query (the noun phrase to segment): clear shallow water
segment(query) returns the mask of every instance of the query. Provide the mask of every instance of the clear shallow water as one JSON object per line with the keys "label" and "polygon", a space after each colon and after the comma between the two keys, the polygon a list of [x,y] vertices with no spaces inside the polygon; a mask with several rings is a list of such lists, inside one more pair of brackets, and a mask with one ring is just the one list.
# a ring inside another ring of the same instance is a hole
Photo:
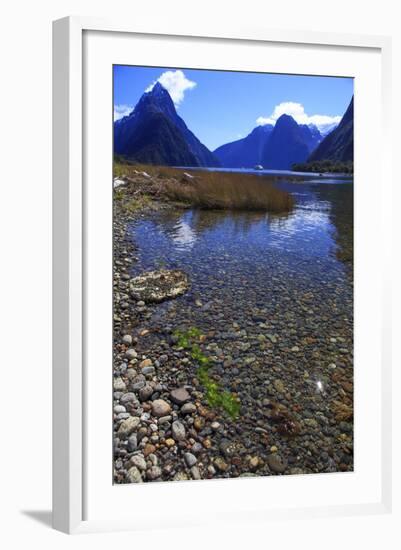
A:
{"label": "clear shallow water", "polygon": [[[291,192],[296,202],[294,210],[286,216],[271,216],[261,213],[188,210],[165,211],[146,215],[129,225],[138,260],[133,265],[133,274],[162,267],[182,269],[189,274],[191,289],[180,298],[148,307],[144,313],[133,316],[138,329],[149,329],[148,335],[137,342],[137,353],[154,358],[169,352],[169,364],[158,371],[158,378],[169,388],[184,385],[192,386],[196,377],[197,364],[166,343],[166,335],[177,329],[199,328],[206,338],[202,346],[203,352],[212,357],[211,377],[222,388],[236,394],[240,403],[240,416],[232,422],[220,411],[215,412],[224,425],[224,435],[212,434],[213,448],[208,451],[211,456],[220,455],[219,438],[227,438],[240,448],[240,464],[234,467],[235,475],[248,471],[246,455],[256,455],[266,460],[271,445],[275,445],[288,465],[286,472],[295,473],[330,472],[352,470],[352,421],[339,425],[336,410],[338,404],[352,407],[353,392],[353,299],[352,266],[353,186],[350,182],[333,184],[307,180],[303,183],[281,182],[280,186]],[[289,438],[281,434],[269,419],[267,403],[281,403],[302,428],[298,436]],[[256,473],[270,476],[271,471],[265,465]],[[256,428],[262,428],[268,434],[266,442]],[[202,431],[195,437],[207,435]]]}
{"label": "clear shallow water", "polygon": [[224,276],[226,283],[235,287],[242,284],[236,276],[244,275],[251,276],[254,270],[262,277],[279,272],[281,276],[293,278],[298,271],[303,278],[307,275],[319,285],[331,278],[337,279],[349,277],[352,254],[352,239],[353,185],[347,180],[335,183],[311,181],[307,183],[281,182],[278,186],[292,193],[296,202],[294,210],[288,215],[277,216],[261,213],[190,210],[158,213],[135,223],[131,228],[138,250],[139,261],[135,266],[135,271],[154,269],[161,266],[183,268],[191,274],[194,289],[207,286],[206,277]]}
{"label": "clear shallow water", "polygon": [[[237,356],[240,363],[246,357],[226,344],[224,335],[236,324],[246,331],[247,337],[254,341],[266,332],[276,334],[279,341],[276,358],[289,378],[294,379],[294,370],[307,371],[319,381],[325,376],[329,363],[340,364],[352,374],[353,320],[353,272],[352,267],[353,247],[353,183],[326,184],[313,181],[295,183],[282,181],[279,186],[292,193],[296,202],[294,210],[286,215],[274,216],[263,213],[196,210],[165,211],[145,216],[131,225],[129,230],[135,243],[138,260],[133,267],[133,275],[154,269],[169,268],[182,269],[188,274],[191,282],[191,289],[178,299],[161,304],[154,308],[150,325],[184,329],[194,326],[205,332],[214,331],[217,344],[223,348],[227,356]],[[294,364],[288,354],[288,350],[306,341],[315,341],[312,346],[302,346]],[[338,355],[330,342],[334,338],[342,342],[350,355]],[[235,379],[227,372],[223,383],[230,388]],[[264,354],[257,356],[261,364],[270,365]],[[305,392],[302,377],[297,392]]]}

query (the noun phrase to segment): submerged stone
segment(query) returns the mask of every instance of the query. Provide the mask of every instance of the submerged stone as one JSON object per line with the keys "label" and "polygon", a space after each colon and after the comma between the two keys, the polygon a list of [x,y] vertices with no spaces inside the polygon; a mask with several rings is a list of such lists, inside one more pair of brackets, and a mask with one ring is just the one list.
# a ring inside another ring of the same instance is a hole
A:
{"label": "submerged stone", "polygon": [[183,271],[179,270],[163,270],[147,272],[130,280],[130,294],[137,300],[141,300],[147,303],[156,303],[175,298],[185,293],[188,289],[190,285],[188,277]]}

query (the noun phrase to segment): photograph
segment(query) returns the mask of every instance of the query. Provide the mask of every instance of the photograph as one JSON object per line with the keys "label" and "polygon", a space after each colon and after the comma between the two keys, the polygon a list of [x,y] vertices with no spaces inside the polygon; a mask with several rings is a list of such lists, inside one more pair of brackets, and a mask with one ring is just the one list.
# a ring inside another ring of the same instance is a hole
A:
{"label": "photograph", "polygon": [[113,362],[110,375],[113,409],[112,460],[114,484],[313,474],[345,474],[354,470],[353,255],[354,213],[354,78],[340,76],[230,71],[202,68],[113,65],[113,100],[110,106],[113,175],[109,182],[113,200]]}
{"label": "photograph", "polygon": [[393,100],[401,95],[401,52],[399,4],[367,6],[360,0],[332,6],[313,0],[285,3],[210,1],[188,7],[181,0],[107,3],[91,0],[30,2],[17,0],[3,8],[4,138],[3,261],[3,381],[2,524],[0,546],[6,550],[85,550],[92,540],[98,550],[134,548],[149,550],[248,550],[345,550],[355,541],[364,550],[401,549],[400,425],[401,349],[396,335],[401,332],[401,262],[398,167],[401,115]]}

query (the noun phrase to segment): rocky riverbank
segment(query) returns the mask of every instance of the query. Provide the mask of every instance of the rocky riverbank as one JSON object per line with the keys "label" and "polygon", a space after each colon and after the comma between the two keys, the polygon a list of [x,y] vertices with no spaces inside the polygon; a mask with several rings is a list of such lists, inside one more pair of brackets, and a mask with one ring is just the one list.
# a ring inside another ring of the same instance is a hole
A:
{"label": "rocky riverbank", "polygon": [[[237,310],[233,309],[231,295],[224,301],[224,283],[210,281],[209,287],[216,285],[217,293],[211,287],[202,294],[190,287],[192,277],[179,268],[186,282],[179,293],[162,296],[151,287],[141,294],[143,273],[134,273],[137,251],[127,227],[141,219],[176,207],[154,196],[135,195],[138,186],[123,181],[115,190],[118,196],[114,204],[114,481],[118,483],[306,473],[348,471],[353,470],[353,423],[352,317],[343,312],[352,309],[352,296],[343,296],[335,285],[328,288],[326,304],[319,294],[292,289],[291,282],[281,281],[279,277],[265,281],[265,290],[271,298],[268,304],[258,303],[257,290],[244,284],[244,296],[237,296]],[[220,407],[213,406],[199,378],[200,356],[210,362],[210,378],[223,390],[238,398],[240,405],[239,416],[230,416]],[[198,327],[193,341],[202,353],[195,358],[191,346],[183,346],[177,332],[186,333],[192,327]],[[162,267],[151,275],[171,290],[168,280],[171,270]],[[147,175],[138,175],[138,180],[146,184]],[[255,284],[259,275],[255,267]]]}

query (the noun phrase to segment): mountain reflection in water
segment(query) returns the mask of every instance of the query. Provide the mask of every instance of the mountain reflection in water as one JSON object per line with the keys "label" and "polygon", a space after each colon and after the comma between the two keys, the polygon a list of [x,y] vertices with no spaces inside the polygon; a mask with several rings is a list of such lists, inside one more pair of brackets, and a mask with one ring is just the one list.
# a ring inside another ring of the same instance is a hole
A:
{"label": "mountain reflection in water", "polygon": [[132,227],[139,250],[139,262],[135,269],[142,270],[154,268],[161,262],[174,266],[180,266],[203,263],[207,265],[221,253],[227,258],[241,258],[244,263],[269,264],[273,254],[276,259],[280,256],[292,271],[298,263],[318,261],[321,266],[325,265],[326,273],[341,271],[353,260],[353,183],[340,183],[330,184],[313,181],[302,183],[280,182],[277,186],[292,193],[296,202],[294,211],[281,215],[274,215],[261,212],[247,212],[204,210],[197,209],[164,211],[144,218]]}

